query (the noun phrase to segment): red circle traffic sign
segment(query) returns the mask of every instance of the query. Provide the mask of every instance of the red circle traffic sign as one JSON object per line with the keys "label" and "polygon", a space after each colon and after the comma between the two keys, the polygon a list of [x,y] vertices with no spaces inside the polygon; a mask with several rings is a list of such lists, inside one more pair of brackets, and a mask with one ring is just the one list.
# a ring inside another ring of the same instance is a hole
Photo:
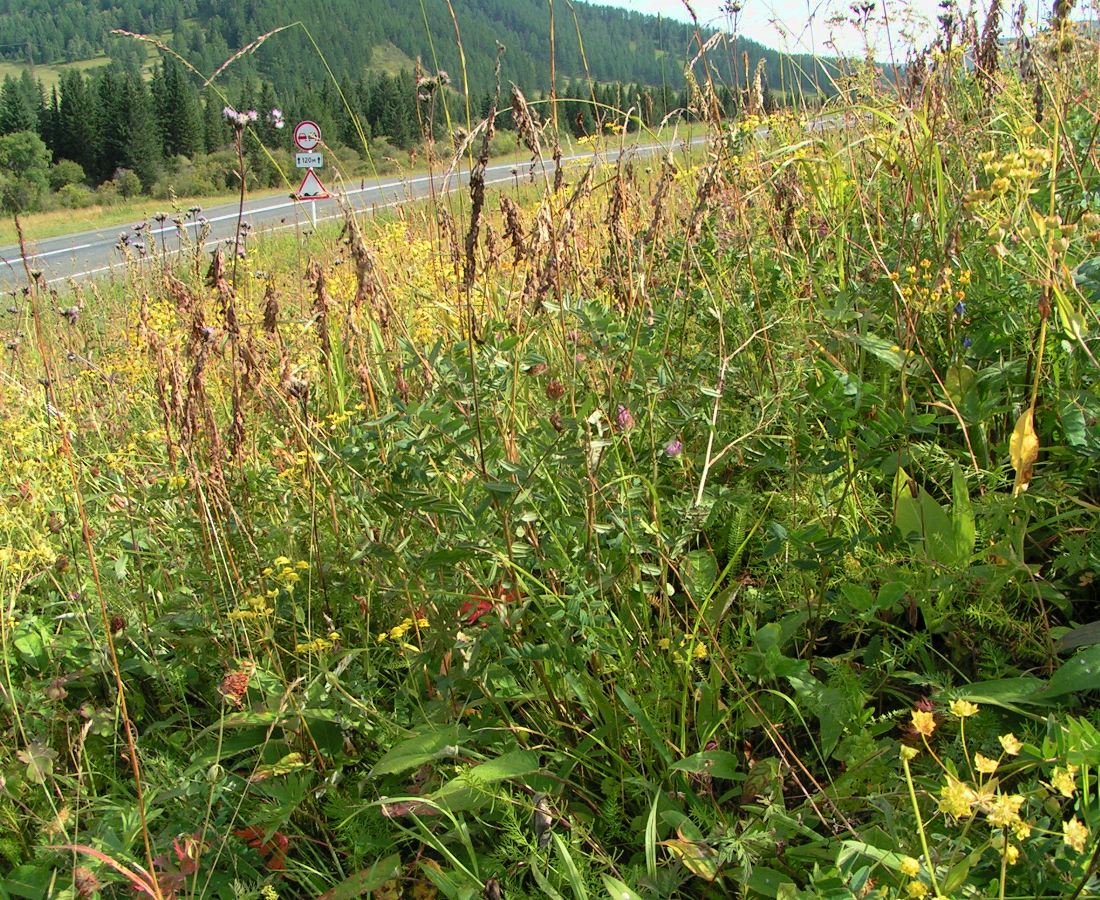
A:
{"label": "red circle traffic sign", "polygon": [[321,140],[321,134],[319,126],[314,122],[310,120],[306,120],[301,122],[294,128],[293,139],[298,148],[305,152],[309,152],[315,149],[319,144]]}

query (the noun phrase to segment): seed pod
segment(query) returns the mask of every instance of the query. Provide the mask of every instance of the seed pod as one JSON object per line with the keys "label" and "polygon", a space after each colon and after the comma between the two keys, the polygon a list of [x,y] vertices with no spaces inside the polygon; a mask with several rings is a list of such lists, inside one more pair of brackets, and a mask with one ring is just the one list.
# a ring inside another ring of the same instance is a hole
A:
{"label": "seed pod", "polygon": [[536,796],[536,800],[533,817],[533,826],[536,836],[539,849],[547,847],[551,840],[553,820],[546,795],[541,794]]}

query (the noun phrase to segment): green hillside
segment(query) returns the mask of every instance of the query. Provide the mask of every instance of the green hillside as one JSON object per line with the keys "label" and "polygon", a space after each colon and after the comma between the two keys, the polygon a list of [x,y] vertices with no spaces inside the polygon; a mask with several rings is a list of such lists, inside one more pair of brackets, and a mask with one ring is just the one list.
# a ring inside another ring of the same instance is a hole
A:
{"label": "green hillside", "polygon": [[[111,29],[170,35],[170,44],[204,72],[212,72],[237,49],[271,30],[300,20],[303,26],[279,34],[257,52],[234,65],[234,79],[261,78],[280,92],[325,77],[325,61],[339,78],[361,78],[380,54],[383,71],[396,55],[423,60],[426,67],[447,69],[461,90],[461,63],[455,39],[455,26],[444,0],[425,0],[413,5],[385,0],[322,0],[306,5],[280,0],[229,3],[203,0],[0,0],[0,59],[39,66],[132,54]],[[568,76],[590,75],[602,81],[678,84],[696,36],[690,25],[622,10],[578,3],[575,16],[565,5],[558,8],[555,35],[555,59],[558,72]],[[490,86],[497,41],[507,46],[502,75],[532,91],[550,86],[550,18],[543,0],[466,0],[455,5],[471,89],[481,93]],[[810,58],[790,58],[787,72],[781,73],[782,55],[753,42],[739,39],[735,56],[747,51],[751,68],[764,59],[769,83],[777,86],[799,71],[805,89],[822,80]],[[725,54],[726,77],[732,77],[733,54]],[[311,46],[311,35],[325,56],[324,62]]]}

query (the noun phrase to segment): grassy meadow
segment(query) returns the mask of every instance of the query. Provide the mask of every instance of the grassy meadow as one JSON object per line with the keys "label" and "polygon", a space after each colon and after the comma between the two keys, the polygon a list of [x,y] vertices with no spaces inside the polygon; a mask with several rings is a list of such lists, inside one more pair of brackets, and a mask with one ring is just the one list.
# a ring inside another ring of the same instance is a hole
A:
{"label": "grassy meadow", "polygon": [[[33,279],[0,309],[0,895],[15,897],[290,898],[1068,898],[1100,896],[1100,593],[1100,321],[1100,81],[1096,42],[1058,21],[1020,59],[980,41],[920,57],[893,84],[857,66],[820,113],[763,112],[751,90],[738,122],[711,121],[706,154],[551,170],[519,191],[484,192],[476,175],[470,193],[295,235],[128,269],[125,277],[54,292]],[[551,160],[553,140],[504,92],[530,153]],[[693,106],[706,122],[716,88],[700,74]]]}

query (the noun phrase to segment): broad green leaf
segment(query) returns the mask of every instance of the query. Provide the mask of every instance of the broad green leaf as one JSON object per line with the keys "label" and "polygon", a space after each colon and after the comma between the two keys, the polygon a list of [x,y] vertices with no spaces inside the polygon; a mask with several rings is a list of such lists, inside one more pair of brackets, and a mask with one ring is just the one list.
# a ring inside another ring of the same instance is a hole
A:
{"label": "broad green leaf", "polygon": [[1020,707],[1030,705],[1049,705],[1042,695],[1047,685],[1044,680],[1027,676],[978,682],[964,687],[957,691],[957,697],[975,702],[998,706],[1014,711],[1022,711]]}
{"label": "broad green leaf", "polygon": [[956,405],[961,405],[964,399],[976,381],[978,375],[973,368],[965,364],[954,364],[948,368],[944,380],[944,385],[949,396]]}
{"label": "broad green leaf", "polygon": [[335,887],[320,896],[317,900],[353,900],[378,889],[384,884],[397,876],[401,869],[400,854],[393,854],[352,875]]}
{"label": "broad green leaf", "polygon": [[718,778],[729,779],[742,779],[744,774],[737,758],[734,754],[724,751],[715,750],[700,752],[673,763],[670,769],[698,775],[708,774]]}
{"label": "broad green leaf", "polygon": [[492,798],[484,788],[505,780],[522,777],[540,771],[538,755],[528,750],[516,749],[498,758],[473,767],[450,780],[432,795],[431,799],[453,812],[473,808]]}
{"label": "broad green leaf", "polygon": [[1055,671],[1050,679],[1047,689],[1041,694],[1045,700],[1073,693],[1100,689],[1100,644],[1081,651]]}
{"label": "broad green leaf", "polygon": [[467,730],[459,726],[449,726],[440,728],[433,727],[396,744],[377,761],[371,771],[372,776],[400,773],[417,767],[438,758],[458,755],[460,744],[470,736]]}
{"label": "broad green leaf", "polygon": [[899,467],[894,482],[895,523],[902,535],[919,545],[928,559],[946,566],[960,564],[969,556],[972,544],[964,556],[960,553],[961,541],[957,539],[955,523],[939,504],[924,488],[917,485],[903,468]]}
{"label": "broad green leaf", "polygon": [[972,556],[976,540],[976,524],[965,474],[960,466],[956,464],[952,470],[952,510],[951,514],[954,532],[956,560],[963,562]]}
{"label": "broad green leaf", "polygon": [[907,365],[913,363],[915,356],[911,350],[907,352],[894,343],[872,335],[848,335],[849,339],[892,368],[899,371]]}
{"label": "broad green leaf", "polygon": [[747,882],[747,887],[754,892],[764,897],[775,898],[779,895],[780,887],[789,882],[789,876],[765,866],[754,866]]}
{"label": "broad green leaf", "polygon": [[852,857],[861,857],[870,859],[889,868],[894,871],[899,871],[903,855],[891,850],[886,850],[863,841],[845,840],[842,844],[842,848],[837,861],[838,867],[843,868]]}
{"label": "broad green leaf", "polygon": [[18,751],[16,755],[26,766],[26,775],[29,781],[42,785],[53,774],[54,761],[58,755],[57,751],[37,741],[31,743],[23,750]]}
{"label": "broad green leaf", "polygon": [[1070,650],[1085,646],[1100,644],[1100,621],[1094,621],[1071,630],[1061,636],[1056,643],[1056,647],[1060,651]]}
{"label": "broad green leaf", "polygon": [[621,881],[608,875],[604,874],[602,878],[610,900],[642,900],[639,894]]}
{"label": "broad green leaf", "polygon": [[713,554],[708,550],[701,550],[690,551],[685,555],[681,567],[684,582],[690,591],[693,599],[697,602],[702,601],[713,587],[718,575],[718,564]]}

